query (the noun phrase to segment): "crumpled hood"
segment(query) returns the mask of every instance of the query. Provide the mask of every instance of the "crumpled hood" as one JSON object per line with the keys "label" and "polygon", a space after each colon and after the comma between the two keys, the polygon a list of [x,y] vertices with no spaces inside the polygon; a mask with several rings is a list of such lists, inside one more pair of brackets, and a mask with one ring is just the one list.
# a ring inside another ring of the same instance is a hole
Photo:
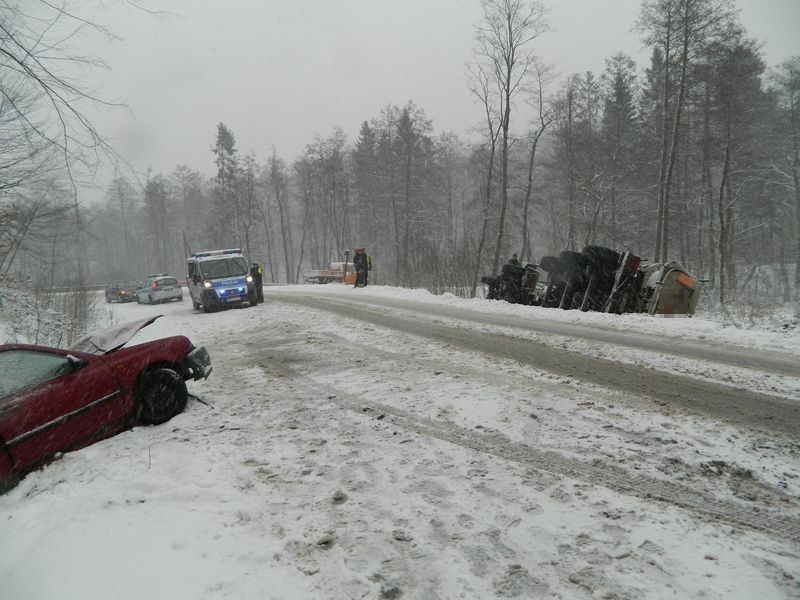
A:
{"label": "crumpled hood", "polygon": [[67,349],[95,355],[101,355],[110,353],[124,346],[138,331],[154,322],[155,320],[164,315],[156,315],[156,316],[141,320],[134,321],[93,333],[83,338]]}

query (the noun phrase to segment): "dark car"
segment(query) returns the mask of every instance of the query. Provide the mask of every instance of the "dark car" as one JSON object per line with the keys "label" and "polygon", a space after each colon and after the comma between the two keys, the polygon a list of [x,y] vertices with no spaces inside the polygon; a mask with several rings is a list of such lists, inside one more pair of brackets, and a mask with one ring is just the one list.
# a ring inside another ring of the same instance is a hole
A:
{"label": "dark car", "polygon": [[136,291],[143,285],[139,282],[131,281],[127,281],[123,282],[114,282],[108,285],[105,291],[105,298],[107,303],[116,302],[130,302],[138,300],[137,299]]}
{"label": "dark car", "polygon": [[186,380],[207,378],[211,371],[210,357],[204,347],[195,347],[185,336],[173,336],[126,347],[126,343],[142,328],[152,323],[156,316],[96,333],[81,340],[68,349],[21,344],[0,345],[0,492],[10,489],[27,473],[45,464],[61,453],[78,449],[116,434],[137,424],[158,424],[167,421],[184,410],[187,400]]}

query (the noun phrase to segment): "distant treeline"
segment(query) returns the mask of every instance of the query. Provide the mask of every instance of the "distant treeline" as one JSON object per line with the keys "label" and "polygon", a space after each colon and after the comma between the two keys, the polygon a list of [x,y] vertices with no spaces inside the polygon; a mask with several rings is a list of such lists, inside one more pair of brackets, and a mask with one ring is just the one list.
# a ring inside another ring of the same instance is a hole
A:
{"label": "distant treeline", "polygon": [[[338,128],[309,142],[301,156],[288,163],[274,151],[266,158],[238,152],[234,132],[222,123],[210,135],[209,176],[181,165],[168,174],[150,173],[141,187],[122,175],[110,182],[102,205],[83,207],[78,218],[51,192],[0,195],[0,273],[31,273],[57,284],[79,269],[84,280],[137,279],[148,272],[167,271],[184,276],[186,248],[193,250],[240,247],[249,258],[264,265],[267,282],[299,282],[305,269],[318,269],[355,246],[365,246],[375,261],[374,282],[474,295],[479,275],[493,273],[511,252],[534,263],[543,255],[593,244],[631,250],[650,261],[676,260],[709,283],[723,301],[748,291],[767,264],[773,288],[786,298],[800,279],[800,55],[768,70],[758,43],[748,38],[730,1],[718,0],[647,0],[636,27],[651,50],[649,64],[639,65],[622,53],[607,58],[605,71],[556,77],[554,69],[536,56],[536,40],[548,31],[544,13],[537,3],[486,1],[485,17],[476,27],[476,49],[470,61],[466,91],[476,99],[476,129],[469,142],[450,132],[437,132],[424,109],[413,102],[386,106],[377,116],[366,116],[354,139]],[[514,22],[525,35],[504,38],[503,22]]]}

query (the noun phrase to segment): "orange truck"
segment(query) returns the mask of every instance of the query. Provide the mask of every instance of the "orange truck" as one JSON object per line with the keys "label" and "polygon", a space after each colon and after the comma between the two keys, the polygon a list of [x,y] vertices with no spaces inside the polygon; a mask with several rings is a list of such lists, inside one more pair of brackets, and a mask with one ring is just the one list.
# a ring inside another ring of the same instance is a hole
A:
{"label": "orange truck", "polygon": [[331,262],[328,269],[304,271],[304,280],[308,283],[326,284],[329,283],[342,283],[354,285],[356,278],[356,273],[352,263],[342,262]]}

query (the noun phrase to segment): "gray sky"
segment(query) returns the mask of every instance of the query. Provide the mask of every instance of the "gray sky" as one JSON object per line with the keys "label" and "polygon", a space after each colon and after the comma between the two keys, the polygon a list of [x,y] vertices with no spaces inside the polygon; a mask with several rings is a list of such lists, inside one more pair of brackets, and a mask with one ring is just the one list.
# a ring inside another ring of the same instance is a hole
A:
{"label": "gray sky", "polygon": [[[133,118],[121,113],[97,116],[97,122],[137,169],[167,173],[180,163],[210,175],[213,171],[211,151],[219,121],[231,127],[241,153],[253,151],[262,163],[275,147],[280,156],[292,162],[317,135],[326,137],[337,124],[353,141],[362,121],[376,117],[384,106],[415,101],[433,121],[435,132],[451,131],[463,137],[482,116],[466,88],[465,69],[474,45],[474,27],[482,17],[479,0],[173,0],[167,4],[173,16],[157,17],[129,8],[113,8],[98,17],[124,41],[97,41],[96,52],[111,68],[92,77],[104,97],[126,101],[134,112]],[[589,70],[602,73],[605,59],[619,50],[631,54],[642,69],[648,58],[637,33],[631,31],[639,12],[640,0],[550,0],[550,31],[537,41],[537,54],[555,66],[561,75]],[[773,65],[800,51],[796,28],[800,23],[800,0],[738,0],[742,19],[751,36],[765,42],[766,62]]]}

